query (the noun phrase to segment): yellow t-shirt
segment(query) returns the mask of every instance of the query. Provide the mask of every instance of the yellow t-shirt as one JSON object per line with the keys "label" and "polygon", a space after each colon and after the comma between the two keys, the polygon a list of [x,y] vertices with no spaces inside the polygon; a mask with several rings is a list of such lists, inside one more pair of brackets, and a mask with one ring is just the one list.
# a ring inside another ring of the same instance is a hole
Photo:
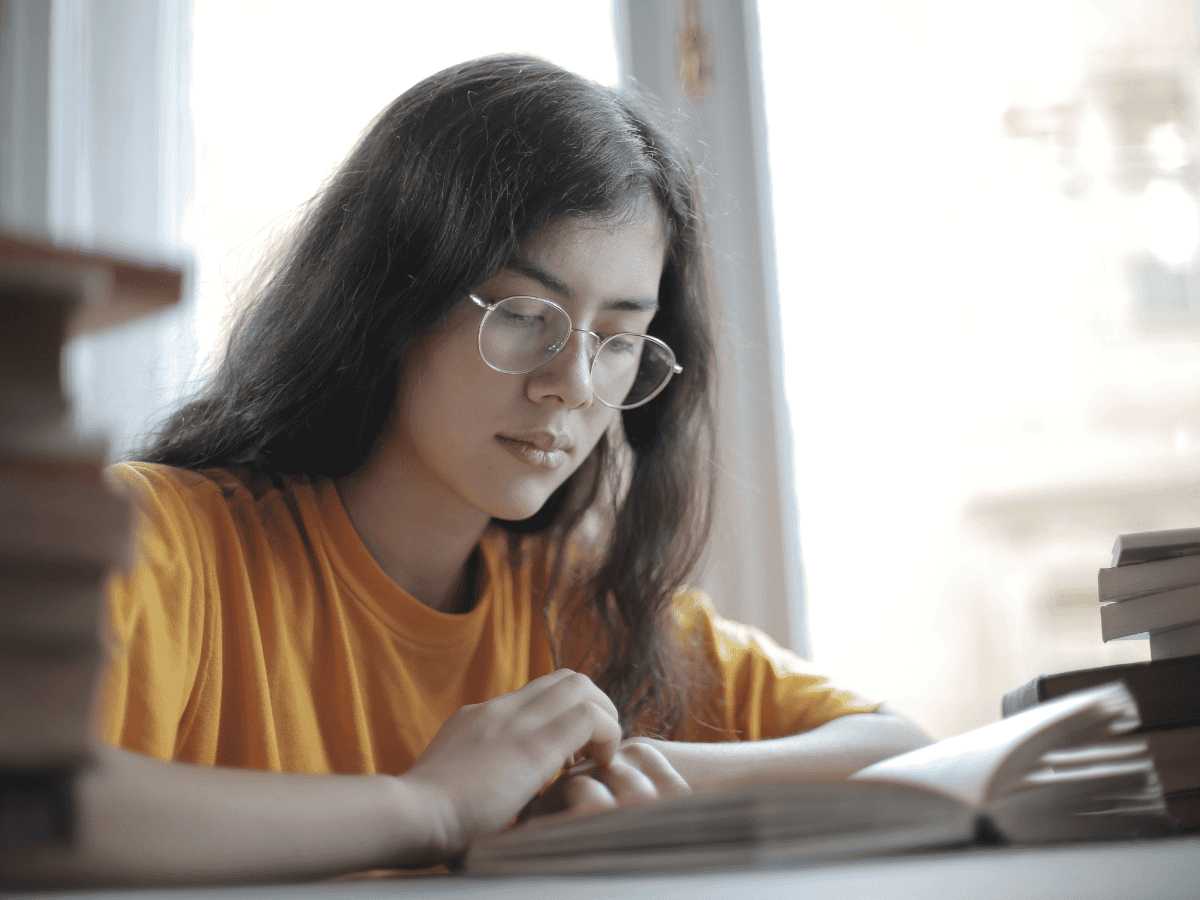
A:
{"label": "yellow t-shirt", "polygon": [[[228,471],[185,471],[141,462],[116,465],[109,472],[139,506],[138,554],[129,571],[116,575],[110,584],[111,658],[97,716],[101,740],[164,759],[290,772],[401,773],[410,767],[446,719],[458,708],[508,692],[553,669],[550,647],[531,590],[531,565],[510,566],[504,534],[489,532],[481,542],[487,582],[477,607],[462,615],[440,613],[421,604],[389,579],[359,540],[331,480],[295,478],[240,480]],[[757,630],[722,619],[700,592],[684,591],[677,600],[677,613],[715,669],[718,692],[683,732],[696,740],[757,739],[799,732],[844,714],[873,710],[877,705],[835,686]]]}

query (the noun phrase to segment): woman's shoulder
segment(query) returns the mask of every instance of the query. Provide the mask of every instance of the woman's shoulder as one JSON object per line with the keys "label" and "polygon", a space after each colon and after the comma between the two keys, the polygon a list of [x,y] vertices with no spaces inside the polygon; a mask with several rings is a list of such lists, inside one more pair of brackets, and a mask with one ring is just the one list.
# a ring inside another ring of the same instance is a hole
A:
{"label": "woman's shoulder", "polygon": [[714,621],[725,621],[718,615],[712,600],[704,590],[684,585],[673,597],[671,611],[677,628],[685,632],[704,627],[711,627]]}
{"label": "woman's shoulder", "polygon": [[106,470],[106,476],[114,486],[138,496],[181,495],[199,495],[212,492],[225,493],[236,487],[237,481],[230,471],[218,469],[196,470],[140,461],[126,461],[110,465]]}
{"label": "woman's shoulder", "polygon": [[671,608],[678,634],[687,646],[703,645],[708,653],[727,663],[745,657],[754,657],[769,663],[779,672],[808,672],[812,669],[809,663],[781,645],[760,628],[728,618],[720,614],[710,596],[702,589],[687,586],[676,593]]}
{"label": "woman's shoulder", "polygon": [[[135,461],[113,464],[105,472],[111,486],[130,501],[135,525],[132,532],[133,569],[152,569],[175,581],[209,578],[213,583],[249,567],[268,565],[302,573],[307,571],[308,551],[314,540],[323,545],[328,508],[336,502],[336,490],[331,483],[285,478],[233,469],[192,469]],[[222,560],[224,568],[213,569],[214,560]]]}
{"label": "woman's shoulder", "polygon": [[136,512],[151,519],[186,518],[223,497],[231,486],[223,483],[219,472],[204,472],[145,462],[129,461],[111,465],[105,471],[105,478],[112,488],[131,502]]}
{"label": "woman's shoulder", "polygon": [[215,501],[234,506],[240,502],[257,503],[276,493],[287,493],[313,486],[313,480],[302,476],[285,476],[239,468],[216,468],[192,469],[139,461],[125,461],[108,466],[105,475],[113,487],[135,500],[149,500],[164,503],[204,504]]}

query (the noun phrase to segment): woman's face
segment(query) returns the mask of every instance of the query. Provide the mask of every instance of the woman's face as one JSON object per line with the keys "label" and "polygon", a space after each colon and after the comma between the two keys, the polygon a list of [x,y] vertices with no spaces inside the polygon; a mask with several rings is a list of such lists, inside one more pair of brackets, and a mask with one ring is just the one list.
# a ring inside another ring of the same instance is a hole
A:
{"label": "woman's face", "polygon": [[[397,417],[388,436],[395,464],[405,466],[405,479],[419,479],[423,497],[440,505],[442,514],[475,511],[488,517],[518,520],[532,516],[583,462],[619,413],[592,397],[589,368],[594,339],[574,332],[563,350],[545,366],[522,376],[493,371],[479,356],[477,338],[484,311],[465,297],[449,312],[444,323],[411,352],[401,372]],[[615,226],[574,218],[558,219],[529,243],[518,262],[472,291],[488,304],[515,295],[545,297],[568,311],[574,328],[604,334],[647,331],[655,312],[665,250],[662,220],[652,209]]]}

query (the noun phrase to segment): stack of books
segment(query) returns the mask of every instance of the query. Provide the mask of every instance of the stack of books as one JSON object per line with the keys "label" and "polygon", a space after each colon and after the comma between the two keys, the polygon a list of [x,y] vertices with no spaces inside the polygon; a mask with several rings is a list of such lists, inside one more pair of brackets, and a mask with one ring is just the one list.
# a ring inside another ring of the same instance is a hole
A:
{"label": "stack of books", "polygon": [[64,341],[80,333],[118,323],[178,300],[183,283],[180,271],[70,250],[0,233],[0,852],[28,845],[69,843],[73,834],[73,786],[76,773],[87,763],[90,708],[101,657],[101,625],[107,573],[128,556],[131,514],[126,501],[107,489],[102,474],[106,451],[103,441],[81,439],[73,430],[60,370]]}
{"label": "stack of books", "polygon": [[1119,535],[1114,547],[1112,566],[1100,569],[1098,584],[1103,639],[1107,641],[1135,637],[1149,637],[1152,660],[1200,654],[1200,527]]}
{"label": "stack of books", "polygon": [[1005,695],[1001,708],[1006,717],[1047,700],[1113,680],[1123,680],[1139,705],[1142,723],[1137,735],[1146,742],[1154,758],[1170,812],[1185,827],[1200,827],[1200,527],[1124,534],[1116,539],[1111,566],[1099,570],[1098,587],[1102,636],[1105,641],[1148,637],[1152,661],[1043,675]]}

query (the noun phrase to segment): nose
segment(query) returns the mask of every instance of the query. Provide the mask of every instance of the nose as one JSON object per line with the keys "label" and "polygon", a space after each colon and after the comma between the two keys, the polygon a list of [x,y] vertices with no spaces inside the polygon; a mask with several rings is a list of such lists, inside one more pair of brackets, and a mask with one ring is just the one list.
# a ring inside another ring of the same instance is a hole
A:
{"label": "nose", "polygon": [[568,409],[588,408],[594,400],[590,373],[592,358],[591,338],[587,332],[575,328],[569,336],[565,345],[552,360],[528,375],[527,390],[530,399],[539,403],[547,399],[558,398]]}

